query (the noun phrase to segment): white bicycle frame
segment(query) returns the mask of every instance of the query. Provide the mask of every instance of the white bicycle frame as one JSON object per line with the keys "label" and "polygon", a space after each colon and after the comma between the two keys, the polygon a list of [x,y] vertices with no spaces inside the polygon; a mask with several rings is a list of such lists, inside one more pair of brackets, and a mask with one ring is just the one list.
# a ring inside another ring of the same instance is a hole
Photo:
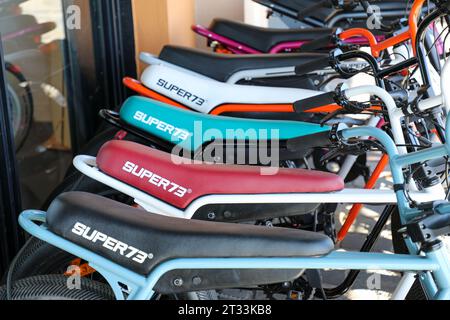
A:
{"label": "white bicycle frame", "polygon": [[[171,65],[156,58],[154,58],[162,63],[153,64],[145,70],[141,76],[142,83],[149,88],[159,93],[183,104],[190,108],[199,112],[209,114],[220,105],[229,104],[292,104],[292,102],[318,95],[324,92],[304,89],[251,86],[240,85],[220,82],[177,66]],[[180,90],[168,90],[157,84],[162,80],[176,88],[181,89],[186,93],[199,98],[195,101],[188,97],[179,95]],[[200,106],[199,99],[204,101]]]}
{"label": "white bicycle frame", "polygon": [[[295,101],[309,98],[323,93],[322,91],[294,88],[284,88],[238,85],[238,81],[264,78],[294,76],[296,67],[256,69],[237,72],[225,82],[221,82],[163,60],[149,53],[140,53],[140,60],[149,65],[141,75],[141,81],[146,87],[187,106],[196,111],[209,114],[216,108],[225,104],[291,104]],[[404,55],[405,48],[400,47],[392,49],[397,59],[392,61],[392,65],[398,63]],[[180,95],[180,90],[173,90],[173,88],[181,89],[185,93],[195,96],[204,101],[201,105],[198,104],[199,100],[193,101],[184,95]],[[322,75],[335,72],[330,67],[322,70],[318,70],[310,73]],[[341,65],[361,65],[361,62],[344,61]],[[158,84],[162,79],[172,90]],[[352,78],[341,81],[351,86]]]}
{"label": "white bicycle frame", "polygon": [[[251,69],[237,72],[232,75],[225,83],[231,84],[235,84],[243,80],[247,80],[264,78],[281,77],[295,76],[296,75],[295,71],[296,65],[292,65],[294,66],[275,68],[267,68]],[[158,57],[149,53],[143,52],[140,55],[140,60],[145,63],[151,66],[154,65],[162,65],[195,75],[207,79],[211,78],[202,75],[190,70],[168,62],[158,58]],[[326,68],[315,73],[321,74],[322,73],[335,72],[330,68]]]}

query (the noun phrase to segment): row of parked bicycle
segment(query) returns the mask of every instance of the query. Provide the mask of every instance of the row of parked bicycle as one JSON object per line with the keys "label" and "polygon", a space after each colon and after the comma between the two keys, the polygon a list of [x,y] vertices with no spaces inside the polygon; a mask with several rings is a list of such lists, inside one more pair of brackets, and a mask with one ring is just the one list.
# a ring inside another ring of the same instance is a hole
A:
{"label": "row of parked bicycle", "polygon": [[[264,29],[222,19],[215,20],[209,28],[194,26],[193,30],[204,36],[215,52],[166,45],[159,56],[142,53],[141,60],[148,65],[140,79],[124,78],[124,85],[136,92],[116,111],[102,110],[99,115],[112,126],[89,144],[49,200],[44,211],[28,210],[19,216],[19,223],[31,237],[11,266],[0,292],[1,299],[40,299],[45,298],[143,300],[156,299],[250,299],[258,297],[297,299],[334,299],[348,292],[362,270],[387,270],[400,272],[402,277],[392,299],[450,299],[450,255],[445,241],[450,233],[449,173],[450,138],[448,113],[450,109],[450,66],[447,42],[450,1],[347,1],[255,0],[272,9],[271,17],[305,29]],[[358,253],[337,250],[365,205],[379,205],[383,210]],[[395,254],[370,252],[390,220]],[[345,280],[336,288],[324,287],[321,270],[350,270]],[[385,168],[391,171],[393,183],[390,190],[375,188]],[[339,204],[353,204],[341,228],[335,220]],[[367,183],[364,189],[349,188],[347,184],[362,176]],[[368,152],[382,155],[375,169],[368,165]],[[376,32],[362,26],[373,19],[379,27]],[[75,291],[69,284],[79,275],[80,286]]]}

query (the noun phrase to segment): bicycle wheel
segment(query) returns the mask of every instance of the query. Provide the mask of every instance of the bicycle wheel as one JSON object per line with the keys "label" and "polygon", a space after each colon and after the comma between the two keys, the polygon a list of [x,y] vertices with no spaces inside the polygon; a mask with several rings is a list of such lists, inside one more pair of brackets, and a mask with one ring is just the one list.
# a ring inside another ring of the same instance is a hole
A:
{"label": "bicycle wheel", "polygon": [[[114,294],[110,287],[104,284],[84,278],[80,278],[80,287],[75,289],[70,289],[67,285],[67,277],[60,275],[47,275],[43,276],[37,276],[17,281],[13,284],[10,297],[11,300],[115,300]],[[7,290],[6,285],[0,288],[0,300],[7,300]]]}
{"label": "bicycle wheel", "polygon": [[28,84],[23,75],[17,70],[15,70],[11,64],[7,63],[6,65],[7,75],[7,86],[8,102],[10,114],[10,118],[13,129],[16,151],[19,151],[23,146],[30,132],[33,120],[34,107],[33,104],[33,98]]}
{"label": "bicycle wheel", "polygon": [[[71,264],[76,257],[45,242],[32,236],[22,249],[16,261],[12,266],[12,280],[21,279],[32,276],[50,274],[63,274]],[[58,195],[70,191],[82,191],[97,194],[127,204],[132,204],[133,202],[131,198],[123,194],[85,176],[79,173],[75,173],[64,180],[56,189],[49,199],[53,199]],[[51,201],[43,206],[45,211]]]}

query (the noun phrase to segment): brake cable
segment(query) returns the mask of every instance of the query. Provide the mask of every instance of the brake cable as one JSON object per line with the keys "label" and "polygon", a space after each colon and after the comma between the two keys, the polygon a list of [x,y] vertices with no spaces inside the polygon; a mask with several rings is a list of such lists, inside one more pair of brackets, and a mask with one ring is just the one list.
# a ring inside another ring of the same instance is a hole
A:
{"label": "brake cable", "polygon": [[368,103],[363,103],[349,100],[345,95],[342,89],[344,83],[342,83],[337,86],[334,96],[334,99],[337,105],[341,107],[341,108],[331,113],[326,116],[321,120],[320,125],[324,126],[328,122],[333,119],[342,114],[360,114],[369,110],[371,106],[370,102]]}

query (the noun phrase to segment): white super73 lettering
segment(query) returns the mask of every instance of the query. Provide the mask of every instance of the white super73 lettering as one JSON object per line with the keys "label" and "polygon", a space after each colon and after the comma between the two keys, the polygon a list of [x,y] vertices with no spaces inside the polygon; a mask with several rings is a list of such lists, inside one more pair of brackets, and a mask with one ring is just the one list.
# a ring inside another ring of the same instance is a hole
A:
{"label": "white super73 lettering", "polygon": [[148,179],[148,183],[149,183],[170,193],[180,198],[182,198],[187,194],[188,190],[187,188],[183,187],[176,183],[160,176],[152,172],[129,161],[127,161],[123,166],[122,170],[126,172],[142,179]]}

